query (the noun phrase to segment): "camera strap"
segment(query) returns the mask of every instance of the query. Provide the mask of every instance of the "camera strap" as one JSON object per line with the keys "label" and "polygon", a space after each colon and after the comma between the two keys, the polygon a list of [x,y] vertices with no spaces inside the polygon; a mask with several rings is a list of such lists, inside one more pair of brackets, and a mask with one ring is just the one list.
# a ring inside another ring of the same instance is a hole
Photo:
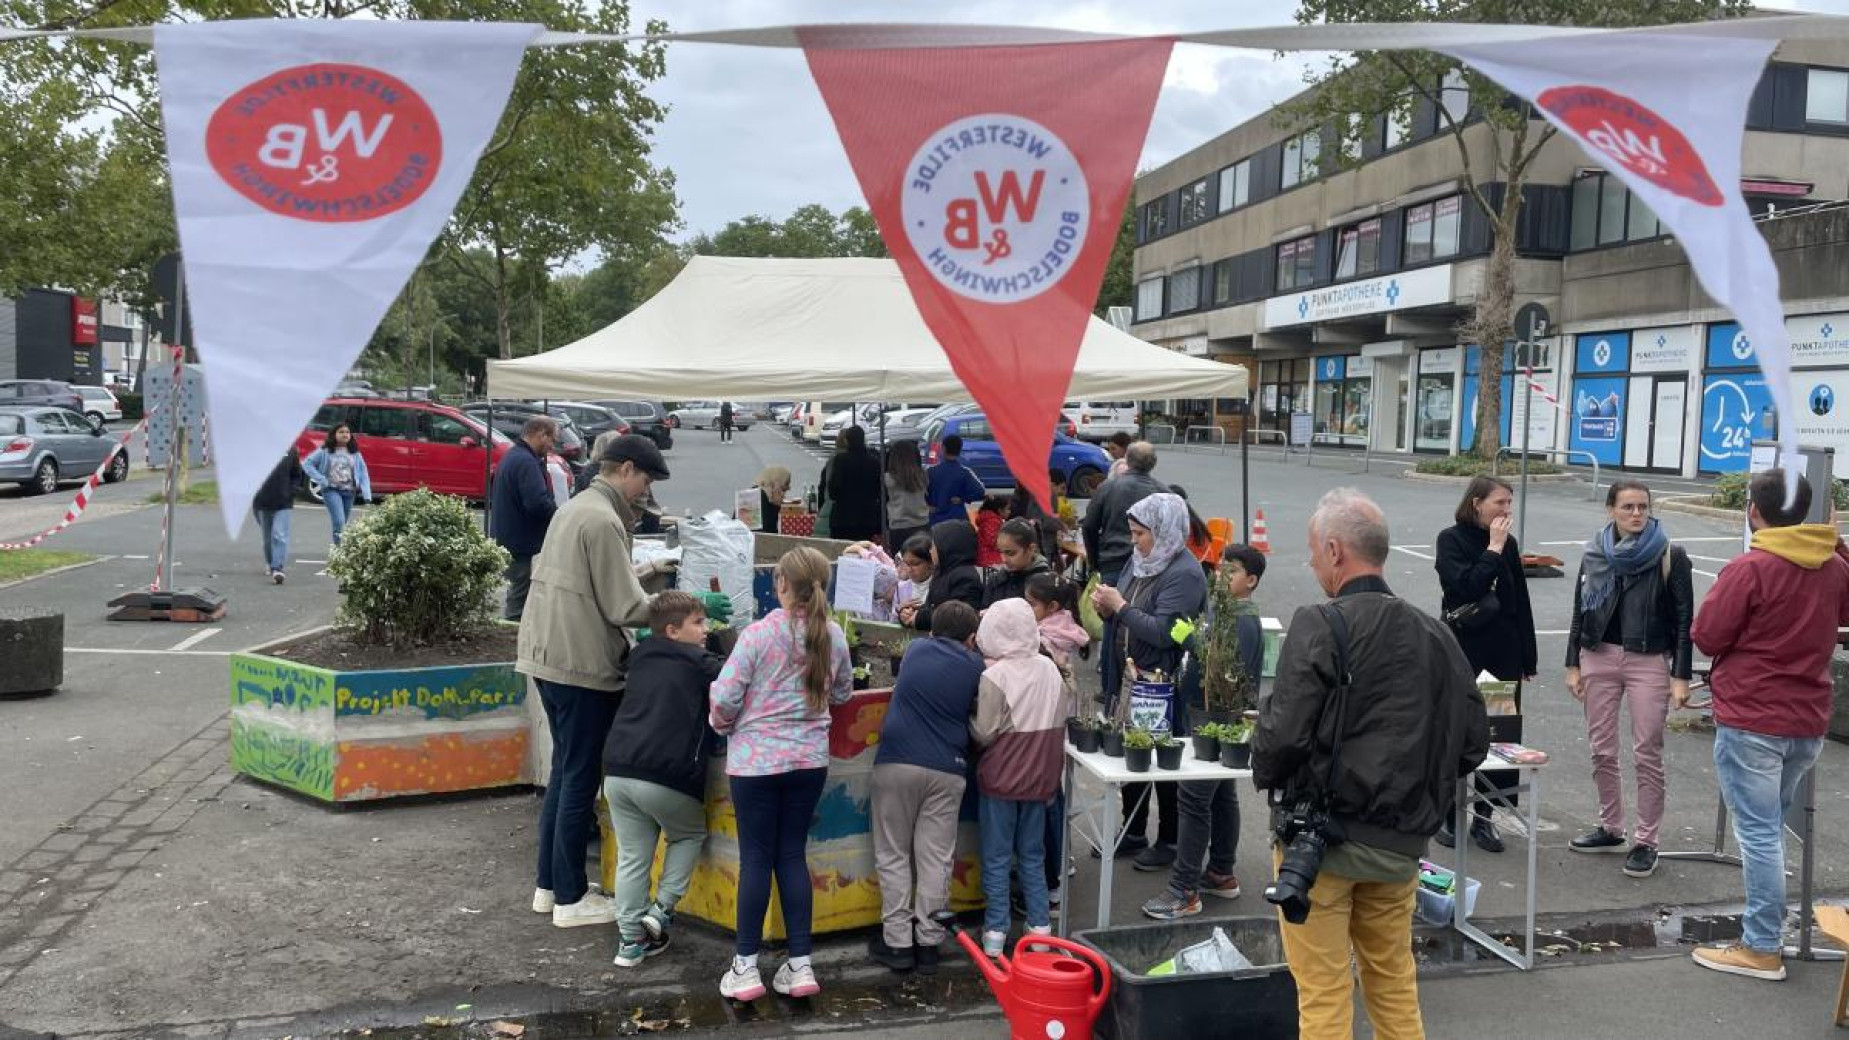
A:
{"label": "camera strap", "polygon": [[1336,685],[1332,692],[1333,704],[1325,706],[1324,714],[1332,713],[1334,726],[1331,736],[1330,758],[1320,794],[1325,806],[1332,799],[1334,783],[1344,737],[1346,703],[1353,680],[1349,652],[1349,632],[1346,620],[1340,610],[1333,604],[1322,604],[1317,608],[1328,623],[1334,643],[1336,674]]}

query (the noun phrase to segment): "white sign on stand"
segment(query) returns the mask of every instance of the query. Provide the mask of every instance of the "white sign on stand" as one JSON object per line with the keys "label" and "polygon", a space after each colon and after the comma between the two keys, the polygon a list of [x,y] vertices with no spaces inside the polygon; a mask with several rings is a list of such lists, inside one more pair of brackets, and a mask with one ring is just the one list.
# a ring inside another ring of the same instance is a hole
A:
{"label": "white sign on stand", "polygon": [[1311,413],[1305,412],[1292,412],[1290,418],[1290,443],[1292,447],[1306,447],[1310,445],[1313,431],[1313,417]]}

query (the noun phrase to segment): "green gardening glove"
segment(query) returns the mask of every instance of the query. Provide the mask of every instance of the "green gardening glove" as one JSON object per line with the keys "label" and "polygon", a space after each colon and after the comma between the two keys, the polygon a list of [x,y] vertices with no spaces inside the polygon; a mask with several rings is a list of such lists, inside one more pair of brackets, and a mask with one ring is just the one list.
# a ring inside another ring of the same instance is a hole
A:
{"label": "green gardening glove", "polygon": [[1178,645],[1185,645],[1196,632],[1196,625],[1194,621],[1184,618],[1178,618],[1171,627],[1169,634],[1174,643]]}
{"label": "green gardening glove", "polygon": [[732,615],[733,607],[731,599],[723,593],[707,591],[694,593],[703,603],[707,619],[720,623],[727,623]]}

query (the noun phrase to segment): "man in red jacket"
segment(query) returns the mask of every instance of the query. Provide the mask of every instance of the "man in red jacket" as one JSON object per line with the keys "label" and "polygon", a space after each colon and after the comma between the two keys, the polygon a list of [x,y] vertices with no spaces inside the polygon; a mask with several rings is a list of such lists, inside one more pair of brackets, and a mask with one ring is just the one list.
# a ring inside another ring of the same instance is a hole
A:
{"label": "man in red jacket", "polygon": [[1839,627],[1849,623],[1849,557],[1834,524],[1801,524],[1810,506],[1812,488],[1800,477],[1797,498],[1787,510],[1782,469],[1757,474],[1749,484],[1751,550],[1726,566],[1703,603],[1690,633],[1697,647],[1714,661],[1711,684],[1716,725],[1715,764],[1723,796],[1732,816],[1743,865],[1746,901],[1741,942],[1693,951],[1697,964],[1717,971],[1770,980],[1786,978],[1782,961],[1785,884],[1783,821],[1798,786],[1821,752],[1832,708],[1831,660]]}

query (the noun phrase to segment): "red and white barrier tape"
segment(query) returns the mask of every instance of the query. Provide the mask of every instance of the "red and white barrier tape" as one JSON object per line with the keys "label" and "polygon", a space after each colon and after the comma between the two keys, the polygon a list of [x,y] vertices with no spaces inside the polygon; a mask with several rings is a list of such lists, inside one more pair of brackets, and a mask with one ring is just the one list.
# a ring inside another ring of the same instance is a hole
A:
{"label": "red and white barrier tape", "polygon": [[92,494],[101,483],[106,473],[118,454],[127,454],[129,440],[148,424],[146,417],[122,435],[95,471],[91,473],[57,525],[22,542],[12,543],[0,543],[0,551],[28,549],[34,547],[72,525],[86,510]]}
{"label": "red and white barrier tape", "polygon": [[1558,411],[1562,408],[1559,400],[1552,390],[1535,379],[1535,373],[1531,366],[1523,367],[1523,375],[1527,386]]}

